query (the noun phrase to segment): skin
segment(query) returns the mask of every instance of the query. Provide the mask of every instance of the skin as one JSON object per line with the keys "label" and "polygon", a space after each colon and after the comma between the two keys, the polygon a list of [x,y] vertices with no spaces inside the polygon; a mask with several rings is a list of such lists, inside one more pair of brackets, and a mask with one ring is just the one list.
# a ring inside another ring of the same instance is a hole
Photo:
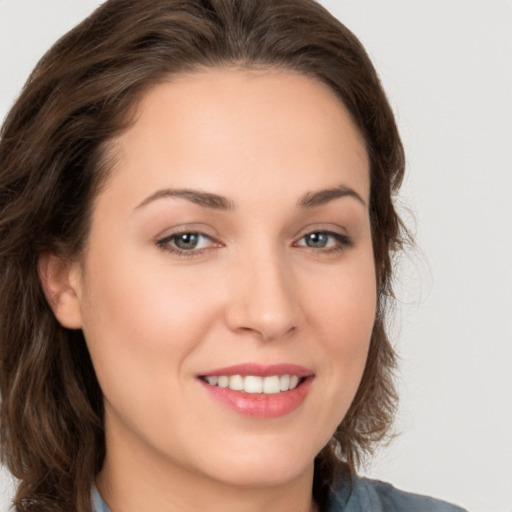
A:
{"label": "skin", "polygon": [[[328,87],[308,77],[279,70],[254,71],[225,68],[206,70],[177,77],[150,90],[141,101],[135,123],[115,141],[116,164],[108,181],[95,200],[90,236],[82,261],[65,263],[52,256],[42,259],[41,270],[47,291],[54,297],[54,309],[63,326],[83,329],[104,396],[107,456],[96,485],[113,511],[232,511],[265,512],[314,510],[311,494],[314,458],[331,437],[353,400],[365,365],[376,308],[376,287],[369,215],[369,162],[363,139],[342,104]],[[315,376],[306,400],[290,414],[270,419],[246,417],[210,398],[196,376],[214,369],[247,362],[299,364],[313,371]],[[172,197],[158,192],[169,188],[198,190],[223,196],[232,208],[222,209],[198,205],[186,197]],[[184,254],[173,253],[173,232],[203,232],[199,247]],[[305,195],[342,186],[352,192],[308,207],[297,206]],[[335,232],[351,239],[347,245],[329,234],[325,247],[310,247],[308,233]]]}

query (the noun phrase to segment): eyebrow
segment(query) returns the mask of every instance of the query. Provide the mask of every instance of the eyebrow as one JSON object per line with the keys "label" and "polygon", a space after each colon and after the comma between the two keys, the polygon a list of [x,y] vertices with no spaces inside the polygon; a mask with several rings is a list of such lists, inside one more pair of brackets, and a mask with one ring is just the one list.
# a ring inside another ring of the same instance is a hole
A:
{"label": "eyebrow", "polygon": [[344,185],[340,185],[335,187],[322,190],[315,192],[309,192],[300,198],[298,202],[299,207],[304,208],[313,208],[327,203],[335,199],[346,197],[353,197],[364,206],[366,206],[365,202],[359,194],[354,190]]}
{"label": "eyebrow", "polygon": [[217,194],[197,190],[187,189],[162,189],[149,196],[140,203],[136,208],[137,209],[142,207],[156,200],[164,198],[182,198],[200,206],[220,210],[229,210],[234,209],[234,203],[230,200]]}
{"label": "eyebrow", "polygon": [[[191,189],[161,189],[144,199],[135,209],[140,208],[154,201],[164,198],[181,198],[203,207],[219,210],[233,210],[236,204],[231,200],[218,194]],[[299,199],[298,206],[302,208],[313,208],[327,203],[333,200],[344,197],[353,197],[365,206],[366,204],[360,195],[354,190],[343,185],[338,186],[314,192],[308,192]]]}

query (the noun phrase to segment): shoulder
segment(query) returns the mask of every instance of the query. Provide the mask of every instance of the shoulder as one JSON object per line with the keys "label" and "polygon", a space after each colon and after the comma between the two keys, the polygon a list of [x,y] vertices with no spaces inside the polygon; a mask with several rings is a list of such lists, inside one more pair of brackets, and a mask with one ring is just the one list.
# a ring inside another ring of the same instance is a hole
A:
{"label": "shoulder", "polygon": [[337,483],[326,512],[365,512],[369,511],[376,512],[465,512],[462,508],[434,498],[406,492],[397,489],[388,483],[359,477],[352,475],[350,483]]}
{"label": "shoulder", "polygon": [[434,498],[406,492],[397,489],[390,484],[375,480],[365,479],[359,479],[357,485],[359,488],[359,494],[367,499],[372,510],[381,510],[385,512],[391,511],[396,512],[401,511],[416,512],[463,512],[462,508]]}

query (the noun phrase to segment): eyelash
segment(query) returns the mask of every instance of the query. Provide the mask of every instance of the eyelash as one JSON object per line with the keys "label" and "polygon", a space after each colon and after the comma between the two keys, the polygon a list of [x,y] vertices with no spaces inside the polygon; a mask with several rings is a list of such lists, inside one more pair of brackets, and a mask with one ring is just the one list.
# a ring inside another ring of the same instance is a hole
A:
{"label": "eyelash", "polygon": [[206,248],[185,250],[172,245],[171,246],[172,242],[177,240],[180,236],[187,235],[193,235],[210,240],[216,246],[220,247],[223,245],[221,243],[215,240],[210,236],[204,233],[196,231],[182,231],[180,232],[176,232],[162,239],[157,241],[157,245],[163,250],[171,253],[176,255],[180,257],[192,257],[197,256],[203,253]]}
{"label": "eyelash", "polygon": [[353,246],[353,240],[347,235],[332,231],[326,230],[310,231],[304,235],[298,240],[302,240],[309,236],[316,235],[324,235],[335,240],[335,244],[333,247],[317,248],[301,245],[299,247],[304,247],[312,251],[317,252],[321,252],[325,254],[342,252],[348,248]]}
{"label": "eyelash", "polygon": [[[207,248],[185,250],[172,245],[180,236],[187,235],[191,235],[210,240],[214,247],[222,247],[222,244],[214,239],[210,236],[204,233],[196,231],[183,231],[176,232],[157,241],[157,246],[163,250],[181,257],[193,257],[202,254]],[[332,231],[324,230],[318,230],[309,232],[301,236],[299,242],[309,236],[316,235],[324,235],[335,240],[336,244],[332,247],[320,248],[310,247],[306,245],[297,245],[297,242],[293,243],[295,247],[303,247],[316,253],[320,252],[326,254],[341,252],[354,245],[352,239],[347,235]]]}

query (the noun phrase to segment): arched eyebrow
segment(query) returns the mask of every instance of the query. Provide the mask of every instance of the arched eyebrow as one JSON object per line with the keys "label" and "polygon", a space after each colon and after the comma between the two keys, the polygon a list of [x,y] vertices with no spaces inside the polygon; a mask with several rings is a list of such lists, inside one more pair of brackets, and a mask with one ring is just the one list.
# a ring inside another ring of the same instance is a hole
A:
{"label": "arched eyebrow", "polygon": [[[135,209],[140,208],[154,201],[164,198],[182,198],[203,207],[219,210],[233,210],[236,204],[231,200],[223,196],[214,193],[191,189],[161,189],[144,199]],[[333,200],[347,196],[352,197],[359,201],[365,207],[366,203],[356,191],[344,185],[334,187],[304,194],[298,201],[299,208],[313,208],[327,203]]]}
{"label": "arched eyebrow", "polygon": [[234,209],[234,203],[230,200],[223,196],[213,193],[190,189],[162,189],[152,194],[142,201],[136,208],[137,209],[159,199],[166,198],[182,198],[200,206],[220,210],[230,210]]}
{"label": "arched eyebrow", "polygon": [[302,208],[313,208],[327,203],[335,199],[345,197],[353,197],[364,206],[366,206],[365,202],[359,194],[354,190],[344,185],[340,185],[335,187],[307,193],[299,199],[298,206]]}

